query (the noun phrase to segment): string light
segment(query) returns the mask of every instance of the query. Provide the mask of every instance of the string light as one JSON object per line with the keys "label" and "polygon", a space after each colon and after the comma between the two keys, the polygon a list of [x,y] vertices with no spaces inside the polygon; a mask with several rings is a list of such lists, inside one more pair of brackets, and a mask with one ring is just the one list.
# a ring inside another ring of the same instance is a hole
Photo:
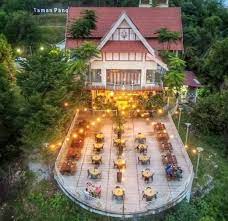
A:
{"label": "string light", "polygon": [[66,107],[68,107],[69,106],[68,102],[65,102],[64,105]]}
{"label": "string light", "polygon": [[80,128],[79,132],[81,135],[84,131],[84,129],[82,128]]}
{"label": "string light", "polygon": [[86,108],[84,108],[85,113],[88,109]]}
{"label": "string light", "polygon": [[49,146],[51,147],[49,148],[54,149],[55,147],[55,145],[53,144]]}
{"label": "string light", "polygon": [[162,109],[158,109],[158,113],[161,114],[163,113],[163,110]]}
{"label": "string light", "polygon": [[196,154],[197,150],[196,152],[196,149],[193,149],[192,152],[194,154]]}
{"label": "string light", "polygon": [[19,55],[21,53],[21,49],[19,48],[17,48],[16,51]]}
{"label": "string light", "polygon": [[99,121],[100,123],[101,119],[99,117],[96,119],[98,123]]}
{"label": "string light", "polygon": [[73,138],[77,138],[78,136],[75,132],[73,135]]}

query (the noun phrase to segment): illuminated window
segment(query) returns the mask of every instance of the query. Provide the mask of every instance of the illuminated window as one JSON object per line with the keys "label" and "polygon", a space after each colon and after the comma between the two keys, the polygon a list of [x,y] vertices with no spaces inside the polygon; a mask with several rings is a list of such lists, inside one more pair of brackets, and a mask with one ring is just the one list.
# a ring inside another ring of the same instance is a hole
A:
{"label": "illuminated window", "polygon": [[155,81],[155,70],[147,70],[146,73],[146,83],[149,84],[156,82]]}
{"label": "illuminated window", "polygon": [[90,81],[95,82],[101,82],[102,80],[101,73],[101,69],[92,69],[91,72],[90,77]]}

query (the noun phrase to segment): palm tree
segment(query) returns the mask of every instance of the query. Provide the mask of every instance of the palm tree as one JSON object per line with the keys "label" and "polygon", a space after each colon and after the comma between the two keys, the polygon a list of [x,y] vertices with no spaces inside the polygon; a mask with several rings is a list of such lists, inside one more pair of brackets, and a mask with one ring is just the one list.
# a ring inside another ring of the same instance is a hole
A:
{"label": "palm tree", "polygon": [[75,78],[78,79],[84,79],[89,75],[90,71],[90,59],[94,58],[99,56],[100,53],[95,44],[94,44],[90,42],[85,42],[78,48],[76,48],[73,52],[73,57],[76,57],[76,60],[68,62],[68,73],[75,74]]}
{"label": "palm tree", "polygon": [[175,43],[179,40],[180,36],[180,33],[178,32],[170,31],[166,28],[162,28],[160,29],[155,33],[158,34],[158,38],[159,42],[163,43],[163,49],[165,49],[165,42],[166,44],[167,42],[167,47],[166,49],[169,50],[170,50],[171,43]]}

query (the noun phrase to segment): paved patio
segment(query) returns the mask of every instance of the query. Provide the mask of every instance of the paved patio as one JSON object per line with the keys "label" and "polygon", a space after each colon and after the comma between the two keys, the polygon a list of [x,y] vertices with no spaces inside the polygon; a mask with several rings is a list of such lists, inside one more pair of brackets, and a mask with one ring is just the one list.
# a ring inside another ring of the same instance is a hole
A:
{"label": "paved patio", "polygon": [[[192,166],[177,132],[175,126],[171,120],[168,117],[160,120],[165,124],[168,133],[170,137],[170,141],[173,146],[173,152],[176,156],[178,164],[183,170],[183,178],[179,181],[167,181],[164,166],[162,163],[161,154],[158,144],[154,134],[152,124],[142,119],[129,119],[125,125],[124,124],[125,132],[122,137],[127,140],[127,147],[124,151],[123,155],[126,160],[127,166],[123,173],[123,181],[121,184],[117,183],[116,177],[117,169],[114,169],[113,162],[117,156],[117,151],[115,147],[113,147],[113,138],[117,136],[113,133],[113,124],[110,119],[101,124],[103,125],[97,132],[103,132],[105,136],[105,140],[104,149],[102,153],[102,163],[99,168],[102,170],[102,179],[92,180],[87,177],[87,170],[95,166],[91,162],[91,155],[93,154],[94,134],[93,132],[86,137],[81,159],[77,163],[77,173],[73,176],[63,176],[59,174],[63,186],[66,192],[70,193],[75,199],[90,207],[112,214],[126,214],[141,213],[161,207],[165,207],[167,203],[178,198],[179,195],[184,192],[191,181],[193,175],[192,170]],[[148,147],[148,150],[147,154],[151,157],[151,161],[150,165],[138,165],[138,154],[135,149],[136,146],[135,137],[139,131],[146,135]],[[101,198],[99,199],[86,200],[83,194],[87,181],[102,186],[102,191]],[[158,192],[157,199],[153,199],[153,201],[149,203],[142,199],[142,192],[147,186],[151,186]],[[124,202],[116,200],[112,198],[112,191],[117,184],[125,189],[125,198]],[[146,184],[142,178],[141,171],[146,168],[150,168],[155,173],[154,176],[153,182]]]}

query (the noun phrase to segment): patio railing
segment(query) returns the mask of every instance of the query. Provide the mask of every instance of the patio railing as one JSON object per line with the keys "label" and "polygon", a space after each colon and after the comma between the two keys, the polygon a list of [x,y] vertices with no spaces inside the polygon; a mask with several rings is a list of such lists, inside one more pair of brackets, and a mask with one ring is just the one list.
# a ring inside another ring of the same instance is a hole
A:
{"label": "patio railing", "polygon": [[119,84],[107,83],[105,84],[93,82],[88,82],[86,83],[86,87],[87,89],[108,90],[120,90],[133,91],[153,90],[161,90],[163,87],[163,83],[161,82],[155,82],[152,84],[140,85],[142,84]]}

